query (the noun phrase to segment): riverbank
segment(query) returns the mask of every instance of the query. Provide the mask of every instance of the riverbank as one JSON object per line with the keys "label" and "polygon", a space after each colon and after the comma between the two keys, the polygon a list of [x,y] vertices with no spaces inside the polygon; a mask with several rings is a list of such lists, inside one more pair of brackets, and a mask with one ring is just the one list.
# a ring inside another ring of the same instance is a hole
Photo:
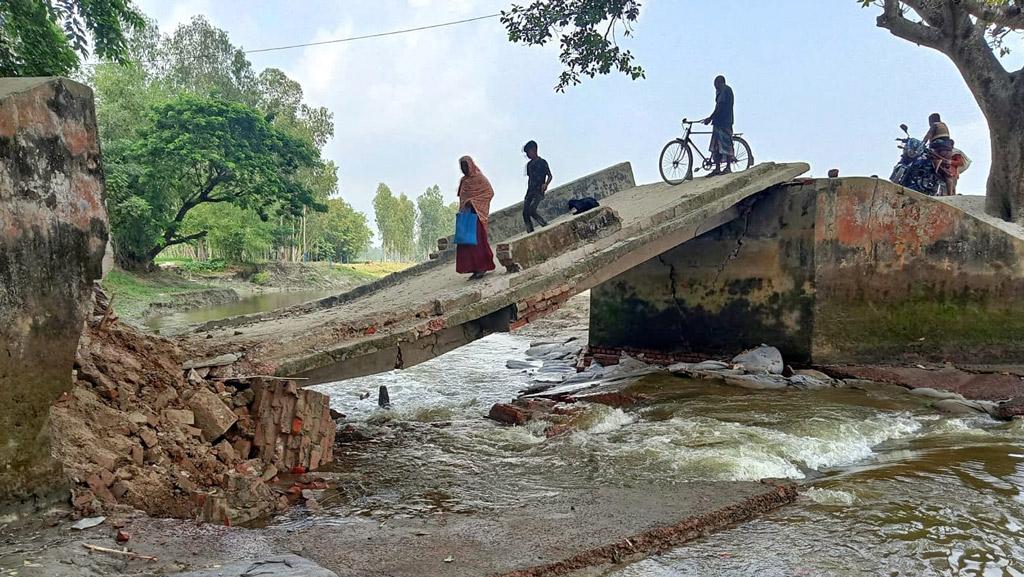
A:
{"label": "riverbank", "polygon": [[[241,299],[257,295],[287,292],[307,292],[313,295],[331,292],[343,292],[408,267],[403,263],[362,263],[342,264],[320,263],[269,263],[240,267],[231,267],[217,264],[168,262],[162,264],[160,270],[149,273],[142,273],[113,269],[103,281],[103,287],[114,297],[119,318],[136,326],[159,330],[160,323],[147,323],[152,319],[164,315],[237,302]],[[276,302],[268,302],[265,306],[273,307]]]}

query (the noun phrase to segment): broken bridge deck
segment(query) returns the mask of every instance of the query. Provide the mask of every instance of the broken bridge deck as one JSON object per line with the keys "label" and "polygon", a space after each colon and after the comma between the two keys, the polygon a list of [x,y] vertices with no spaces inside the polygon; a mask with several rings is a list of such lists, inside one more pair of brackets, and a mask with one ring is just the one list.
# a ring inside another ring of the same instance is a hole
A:
{"label": "broken bridge deck", "polygon": [[740,215],[745,201],[758,193],[797,177],[810,169],[805,163],[762,163],[744,172],[710,179],[700,179],[673,186],[660,183],[631,187],[603,197],[599,208],[579,215],[563,215],[535,233],[515,236],[497,244],[498,271],[480,280],[470,281],[455,272],[452,251],[444,251],[437,260],[334,297],[274,311],[208,323],[182,339],[183,345],[194,354],[241,353],[242,359],[234,371],[307,378],[309,385],[412,366],[494,332],[512,331],[558,308],[564,301]]}

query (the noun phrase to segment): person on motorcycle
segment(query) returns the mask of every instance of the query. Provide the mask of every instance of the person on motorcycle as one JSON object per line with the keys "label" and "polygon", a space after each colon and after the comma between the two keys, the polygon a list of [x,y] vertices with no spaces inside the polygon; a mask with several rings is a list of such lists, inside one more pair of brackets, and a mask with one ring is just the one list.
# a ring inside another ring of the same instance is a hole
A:
{"label": "person on motorcycle", "polygon": [[944,176],[947,187],[946,195],[955,195],[957,176],[952,164],[952,159],[954,151],[954,142],[951,138],[948,126],[942,121],[939,113],[934,113],[929,116],[929,123],[930,127],[923,140],[933,153],[933,164],[937,173]]}

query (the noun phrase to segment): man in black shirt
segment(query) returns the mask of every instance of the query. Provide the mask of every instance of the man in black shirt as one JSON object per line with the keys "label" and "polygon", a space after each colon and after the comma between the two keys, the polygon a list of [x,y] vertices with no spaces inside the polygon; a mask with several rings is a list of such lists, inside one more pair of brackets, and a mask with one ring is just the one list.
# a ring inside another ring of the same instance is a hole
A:
{"label": "man in black shirt", "polygon": [[532,233],[534,229],[532,221],[536,221],[542,227],[548,224],[537,212],[537,207],[543,198],[552,179],[552,175],[547,162],[538,156],[538,146],[536,142],[531,140],[524,147],[524,151],[529,159],[526,169],[528,178],[528,187],[524,203],[523,214],[524,221],[528,232]]}
{"label": "man in black shirt", "polygon": [[[715,78],[714,83],[716,90],[716,105],[713,113],[702,123],[713,125],[713,130],[710,151],[716,168],[707,176],[714,176],[732,172],[729,164],[735,160],[733,137],[734,107],[734,97],[732,89],[726,83],[726,79],[721,75]],[[720,168],[724,162],[725,169]]]}

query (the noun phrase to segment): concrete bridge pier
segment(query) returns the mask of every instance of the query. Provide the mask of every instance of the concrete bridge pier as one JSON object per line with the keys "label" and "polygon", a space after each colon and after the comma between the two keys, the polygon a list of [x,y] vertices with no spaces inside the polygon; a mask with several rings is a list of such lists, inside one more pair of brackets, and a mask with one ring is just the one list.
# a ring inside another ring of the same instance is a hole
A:
{"label": "concrete bridge pier", "polygon": [[612,362],[624,351],[662,362],[731,355],[762,342],[778,346],[789,363],[829,365],[946,362],[968,365],[1016,363],[1024,349],[1024,229],[984,215],[982,197],[933,198],[870,177],[797,181],[778,185],[752,197],[740,217],[632,268],[591,291],[590,345],[597,361]]}

